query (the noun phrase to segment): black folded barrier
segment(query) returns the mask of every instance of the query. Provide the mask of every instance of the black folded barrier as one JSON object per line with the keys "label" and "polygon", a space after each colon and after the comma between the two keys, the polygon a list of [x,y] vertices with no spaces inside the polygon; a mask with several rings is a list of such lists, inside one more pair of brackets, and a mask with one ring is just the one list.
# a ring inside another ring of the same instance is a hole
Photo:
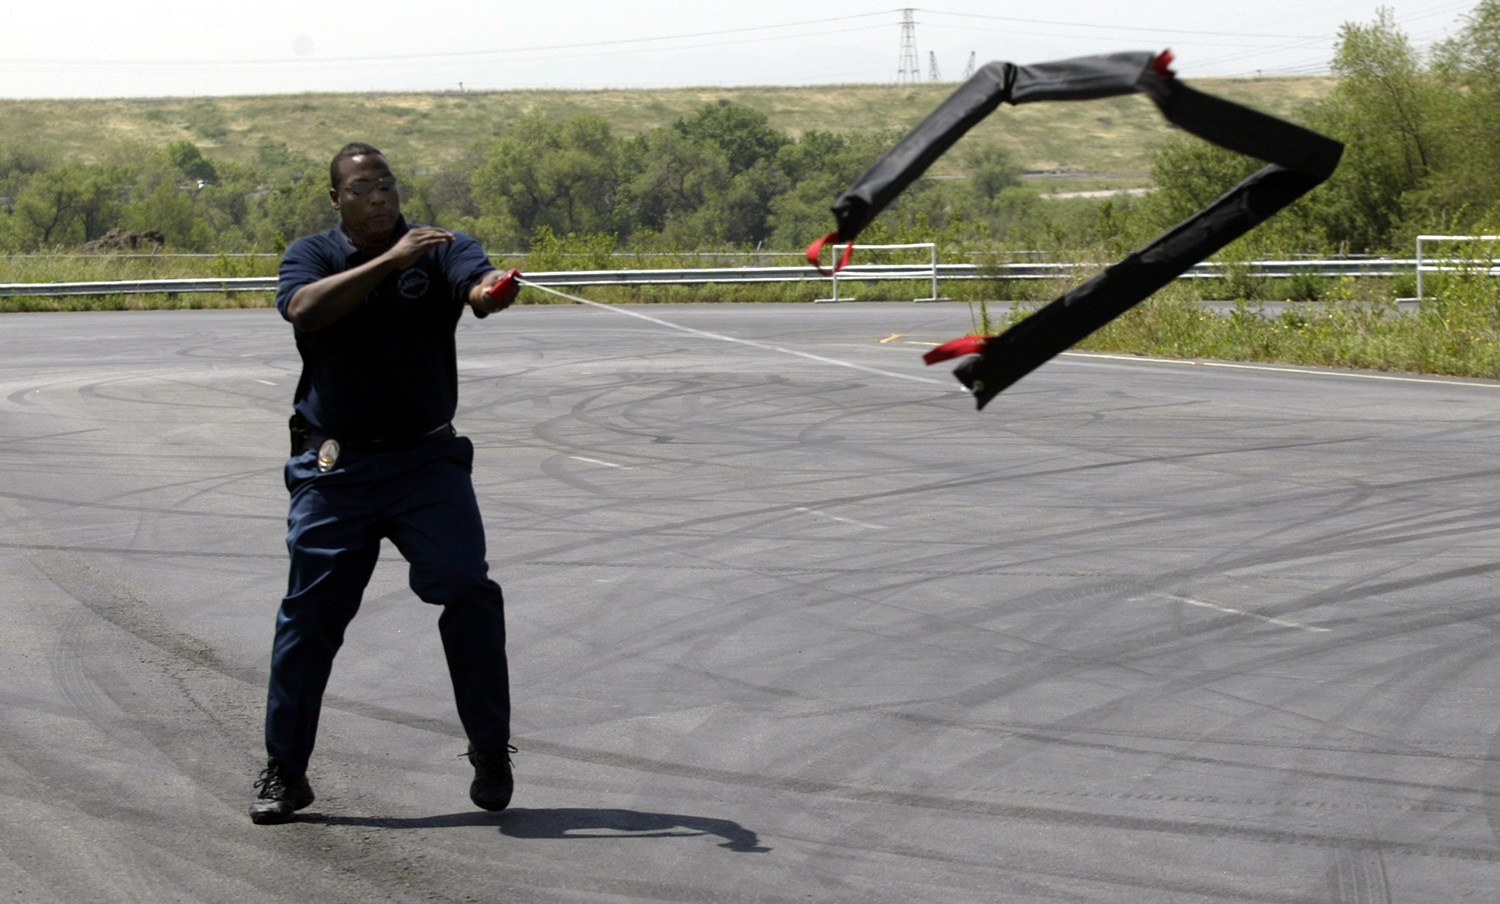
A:
{"label": "black folded barrier", "polygon": [[1267,219],[1328,178],[1337,166],[1344,145],[1317,133],[1254,110],[1189,88],[1176,80],[1169,67],[1172,55],[1137,52],[1074,59],[1028,66],[995,61],[982,68],[886,154],[837,199],[833,209],[839,229],[810,246],[807,257],[816,265],[818,251],[827,241],[851,242],[872,220],[966,132],[1005,101],[1015,105],[1039,101],[1092,99],[1136,93],[1148,95],[1169,121],[1188,132],[1227,149],[1269,162],[1213,203],[1091,279],[1069,291],[998,336],[960,339],[928,354],[928,363],[977,351],[979,355],[956,367],[955,376],[973,391],[980,409],[1000,391],[1148,297],[1192,266]]}

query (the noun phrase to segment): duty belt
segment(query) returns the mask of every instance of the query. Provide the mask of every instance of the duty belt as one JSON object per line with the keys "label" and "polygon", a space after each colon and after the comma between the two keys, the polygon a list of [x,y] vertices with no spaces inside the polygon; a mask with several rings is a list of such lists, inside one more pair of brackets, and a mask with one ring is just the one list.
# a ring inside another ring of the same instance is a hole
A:
{"label": "duty belt", "polygon": [[343,451],[352,451],[361,453],[399,451],[413,448],[434,438],[455,435],[455,431],[450,421],[422,435],[396,439],[352,437],[337,437],[305,429],[298,429],[302,424],[293,423],[294,455],[316,450],[318,454],[319,471],[327,472],[335,466]]}
{"label": "duty belt", "polygon": [[450,421],[425,434],[397,439],[367,438],[335,436],[314,432],[308,432],[298,451],[303,452],[321,448],[324,443],[330,440],[337,442],[343,450],[357,452],[370,452],[399,451],[413,448],[435,437],[455,435],[455,431]]}

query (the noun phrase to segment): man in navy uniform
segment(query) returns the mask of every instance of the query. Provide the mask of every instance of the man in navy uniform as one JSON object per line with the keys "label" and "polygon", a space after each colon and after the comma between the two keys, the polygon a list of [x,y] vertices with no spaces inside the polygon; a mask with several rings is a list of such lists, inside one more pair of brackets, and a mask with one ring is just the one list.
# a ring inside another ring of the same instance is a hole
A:
{"label": "man in navy uniform", "polygon": [[466,304],[480,317],[510,306],[516,293],[495,299],[487,291],[503,278],[476,241],[465,235],[429,226],[408,225],[401,215],[396,181],[382,153],[367,144],[350,144],[330,162],[330,199],[342,222],[328,232],[299,239],[288,248],[279,268],[278,310],[292,324],[303,366],[294,401],[292,456],[284,469],[291,500],[288,520],[289,582],[277,619],[272,655],[265,731],[268,761],[249,812],[254,823],[285,823],[315,799],[307,775],[323,695],[335,657],[375,565],[382,538],[389,538],[410,565],[409,584],[421,600],[443,607],[438,625],[475,776],[469,792],[475,805],[493,811],[508,806],[513,789],[509,741],[510,704],[502,590],[488,575],[483,527],[471,478],[473,444],[452,428],[457,399],[455,328]]}

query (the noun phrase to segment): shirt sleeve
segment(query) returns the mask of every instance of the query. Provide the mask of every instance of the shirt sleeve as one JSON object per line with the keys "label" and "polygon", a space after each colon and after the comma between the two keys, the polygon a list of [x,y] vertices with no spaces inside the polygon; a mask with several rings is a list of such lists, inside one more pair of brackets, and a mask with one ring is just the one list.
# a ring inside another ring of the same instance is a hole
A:
{"label": "shirt sleeve", "polygon": [[463,233],[455,233],[455,240],[446,250],[443,266],[445,276],[453,291],[455,299],[467,303],[467,293],[473,285],[489,271],[497,269],[477,240]]}
{"label": "shirt sleeve", "polygon": [[342,262],[335,262],[326,241],[321,241],[322,236],[310,236],[296,240],[287,248],[279,265],[276,306],[281,315],[288,320],[288,306],[292,297],[298,289],[342,270]]}

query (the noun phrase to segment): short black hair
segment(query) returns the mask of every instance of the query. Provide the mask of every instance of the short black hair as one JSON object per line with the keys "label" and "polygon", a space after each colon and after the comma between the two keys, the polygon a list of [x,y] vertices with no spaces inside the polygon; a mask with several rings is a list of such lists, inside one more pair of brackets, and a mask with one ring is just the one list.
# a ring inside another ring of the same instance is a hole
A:
{"label": "short black hair", "polygon": [[339,162],[343,159],[359,156],[384,156],[378,149],[369,144],[361,142],[352,142],[340,149],[331,161],[329,170],[331,187],[335,189],[339,188]]}

